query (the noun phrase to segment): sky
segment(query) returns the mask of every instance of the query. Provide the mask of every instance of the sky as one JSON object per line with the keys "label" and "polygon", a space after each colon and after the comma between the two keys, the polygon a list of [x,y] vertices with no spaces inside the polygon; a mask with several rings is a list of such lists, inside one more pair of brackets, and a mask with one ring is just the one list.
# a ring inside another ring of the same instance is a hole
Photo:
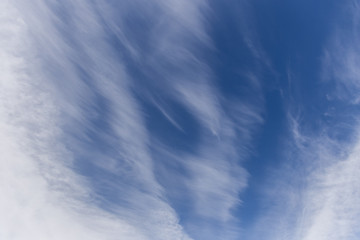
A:
{"label": "sky", "polygon": [[0,0],[0,239],[11,240],[249,240],[359,240],[360,235],[360,2],[356,0],[302,0],[130,0]]}

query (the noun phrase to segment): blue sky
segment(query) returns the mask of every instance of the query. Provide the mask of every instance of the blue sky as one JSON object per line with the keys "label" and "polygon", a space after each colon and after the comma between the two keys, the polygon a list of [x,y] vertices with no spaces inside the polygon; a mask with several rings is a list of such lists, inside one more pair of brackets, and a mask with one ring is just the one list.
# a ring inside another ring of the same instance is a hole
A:
{"label": "blue sky", "polygon": [[210,240],[214,239],[235,240],[354,240],[360,238],[358,223],[360,219],[360,124],[360,2],[355,0],[333,1],[237,0],[222,1],[208,0],[135,0],[129,1],[71,0],[0,0],[0,143],[0,239],[15,240],[75,240],[79,239],[98,240]]}

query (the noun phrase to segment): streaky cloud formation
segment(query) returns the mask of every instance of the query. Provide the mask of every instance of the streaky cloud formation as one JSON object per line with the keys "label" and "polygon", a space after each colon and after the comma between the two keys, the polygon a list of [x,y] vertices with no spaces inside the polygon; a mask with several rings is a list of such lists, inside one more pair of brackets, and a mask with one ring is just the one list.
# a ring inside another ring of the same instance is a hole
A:
{"label": "streaky cloud formation", "polygon": [[[239,164],[238,159],[244,157],[251,138],[251,128],[261,123],[260,108],[255,110],[246,105],[235,106],[235,116],[231,116],[222,110],[221,104],[227,104],[217,91],[213,83],[211,70],[201,58],[202,52],[213,47],[204,27],[207,4],[202,1],[135,1],[131,2],[101,1],[30,1],[14,1],[2,1],[3,10],[1,34],[6,37],[2,39],[2,82],[1,95],[2,143],[2,194],[7,197],[0,201],[2,213],[0,237],[9,239],[190,239],[189,233],[197,238],[217,239],[221,238],[232,239],[237,237],[239,229],[231,210],[239,204],[238,195],[246,186],[247,173]],[[150,134],[156,135],[146,124],[146,102],[159,109],[170,123],[187,135],[187,127],[182,126],[171,111],[172,106],[163,105],[170,100],[170,105],[176,104],[193,117],[200,130],[197,145],[191,152],[176,150],[181,158],[178,162],[185,171],[179,182],[167,185],[160,172],[158,177],[154,168],[160,166],[163,160],[155,159],[156,155],[161,158],[161,143],[150,140]],[[183,223],[179,222],[178,209],[170,203],[185,199],[189,201]],[[182,197],[172,196],[168,188],[181,188],[185,189]],[[239,152],[235,146],[240,139],[243,150]]]}
{"label": "streaky cloud formation", "polygon": [[118,1],[22,0],[0,0],[0,196],[0,239],[15,240],[89,239],[164,240],[233,239],[256,240],[260,239],[325,240],[354,240],[360,237],[358,226],[360,219],[360,179],[357,173],[360,166],[360,113],[359,109],[360,17],[359,1],[305,1],[297,2],[277,1],[149,0]]}
{"label": "streaky cloud formation", "polygon": [[[47,2],[38,1],[33,3],[17,2],[18,11],[12,7],[10,2],[4,3],[18,15],[20,10],[25,12],[9,31],[18,31],[14,35],[27,34],[14,44],[12,38],[4,43],[9,52],[5,57],[12,59],[14,63],[4,70],[18,69],[22,72],[5,77],[3,91],[3,102],[11,105],[5,105],[3,111],[6,129],[23,129],[15,135],[11,132],[4,135],[15,136],[10,139],[11,149],[4,145],[4,159],[16,159],[4,163],[7,167],[2,171],[10,173],[2,182],[9,187],[8,202],[2,203],[2,209],[14,218],[12,222],[2,217],[2,235],[9,239],[24,239],[27,235],[34,239],[77,239],[81,238],[92,239],[117,239],[121,236],[127,239],[169,238],[186,239],[173,210],[161,197],[161,188],[154,178],[151,168],[151,160],[146,148],[146,133],[142,126],[136,103],[126,89],[126,75],[108,59],[102,37],[96,33],[96,25],[92,31],[93,37],[81,38],[82,24],[89,24],[88,19],[97,22],[86,3],[62,3],[70,8],[81,9],[84,16],[76,16],[72,25],[75,31],[80,31],[79,35],[74,34],[70,40],[66,38],[68,32],[63,33],[62,22],[50,26],[51,21],[57,21],[55,13],[57,6],[49,6]],[[110,162],[115,161],[114,156],[104,154],[100,146],[91,147],[86,143],[96,138],[119,142],[124,161],[129,166],[125,176],[118,163],[114,163],[115,178],[111,176],[100,179],[88,179],[85,172],[79,175],[76,170],[83,161],[90,165],[100,158]],[[108,96],[106,100],[113,110],[111,119],[107,119],[112,133],[99,136],[91,132],[91,120],[96,120],[97,116],[89,116],[98,103],[96,97],[106,90]],[[113,182],[116,195],[126,195],[124,208],[113,206],[110,213],[98,206],[102,201],[98,189],[111,186],[112,177],[120,184]],[[130,186],[121,189],[120,182],[121,178],[125,181],[132,180],[137,188]],[[96,50],[87,41],[98,42],[99,46]],[[81,75],[81,68],[85,69],[87,77]],[[22,50],[24,39],[30,40]],[[72,62],[78,62],[81,66],[75,66]],[[41,54],[36,53],[42,47]],[[97,186],[91,180],[98,181]],[[16,218],[17,225],[12,225]],[[18,185],[23,182],[29,185]],[[57,92],[51,93],[55,87]],[[96,135],[90,140],[91,134]],[[20,172],[14,172],[18,167]],[[29,29],[33,25],[38,27]],[[27,200],[32,195],[33,199]],[[101,82],[101,86],[95,86]]]}
{"label": "streaky cloud formation", "polygon": [[322,82],[329,90],[325,97],[330,106],[323,115],[332,121],[322,123],[318,129],[320,134],[310,133],[301,114],[289,103],[288,112],[288,121],[292,142],[286,143],[287,147],[283,156],[286,160],[280,169],[274,171],[268,176],[272,178],[266,186],[263,213],[249,233],[249,239],[297,239],[302,240],[325,239],[337,240],[344,239],[358,239],[360,233],[356,225],[360,219],[359,196],[359,178],[356,173],[360,163],[359,152],[359,136],[358,87],[359,74],[356,68],[359,58],[358,38],[359,34],[357,27],[359,23],[358,13],[359,7],[356,1],[348,1],[344,6],[341,13],[342,23],[335,26],[323,50],[323,56],[319,73]]}

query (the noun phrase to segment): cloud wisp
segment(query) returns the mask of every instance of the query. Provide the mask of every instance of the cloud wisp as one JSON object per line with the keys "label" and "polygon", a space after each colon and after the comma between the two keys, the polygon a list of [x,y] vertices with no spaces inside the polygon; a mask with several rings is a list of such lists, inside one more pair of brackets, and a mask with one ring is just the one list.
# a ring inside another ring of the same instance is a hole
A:
{"label": "cloud wisp", "polygon": [[[283,158],[286,159],[279,169],[273,171],[264,193],[263,211],[253,229],[249,230],[248,239],[260,239],[266,237],[266,239],[322,240],[328,239],[333,240],[358,239],[360,233],[357,226],[360,219],[360,210],[359,203],[360,193],[359,189],[360,179],[357,173],[360,165],[359,150],[359,124],[358,97],[360,76],[356,67],[359,62],[359,7],[356,1],[349,1],[332,34],[325,45],[320,74],[322,83],[328,91],[325,101],[328,109],[324,114],[332,120],[327,122],[323,121],[316,134],[304,130],[308,127],[301,118],[288,113],[288,123],[291,141],[284,142],[285,147]],[[295,112],[290,106],[289,112]]]}
{"label": "cloud wisp", "polygon": [[[236,239],[240,232],[238,220],[231,212],[240,204],[239,193],[247,186],[247,174],[240,164],[247,157],[253,133],[262,122],[260,105],[229,101],[218,92],[214,84],[212,72],[204,59],[204,54],[214,48],[205,29],[208,6],[205,1],[132,1],[128,2],[110,1],[46,1],[4,0],[0,3],[3,10],[0,21],[1,47],[1,93],[0,97],[1,185],[1,194],[5,197],[0,200],[0,238],[17,240],[30,239]],[[158,133],[149,127],[147,115],[154,114],[156,108],[184,139],[193,134],[197,141],[189,149],[179,149],[153,140]],[[189,131],[189,124],[175,111],[176,107],[189,116],[199,130],[196,134]],[[178,164],[179,169],[167,168],[166,157]],[[180,181],[172,182],[158,168],[174,175]],[[177,201],[187,201],[184,212]],[[180,195],[172,194],[173,188],[181,189]]]}
{"label": "cloud wisp", "polygon": [[[161,187],[154,178],[150,156],[147,152],[146,131],[143,127],[137,105],[127,89],[126,74],[121,70],[122,64],[111,58],[93,10],[85,3],[76,3],[64,2],[60,5],[36,0],[30,4],[25,1],[5,1],[1,3],[9,10],[3,18],[2,35],[9,36],[2,40],[4,61],[2,75],[2,135],[3,148],[2,167],[2,190],[5,197],[1,202],[3,216],[1,220],[1,237],[8,239],[118,239],[119,237],[129,239],[188,239],[182,230],[174,211],[161,196]],[[106,111],[111,112],[111,116],[102,123],[108,128],[109,132],[94,130],[97,126],[93,123],[104,119]],[[109,197],[101,194],[108,189],[116,193]],[[112,163],[110,174],[101,174],[101,169],[109,170]],[[79,9],[79,14],[68,12],[70,8]],[[92,23],[91,29],[85,30],[84,25]],[[106,205],[112,211],[105,211],[101,204]],[[124,204],[116,206],[115,202],[121,200]],[[69,36],[70,26],[75,32]],[[107,104],[101,106],[102,100]],[[116,161],[120,157],[122,162]]]}

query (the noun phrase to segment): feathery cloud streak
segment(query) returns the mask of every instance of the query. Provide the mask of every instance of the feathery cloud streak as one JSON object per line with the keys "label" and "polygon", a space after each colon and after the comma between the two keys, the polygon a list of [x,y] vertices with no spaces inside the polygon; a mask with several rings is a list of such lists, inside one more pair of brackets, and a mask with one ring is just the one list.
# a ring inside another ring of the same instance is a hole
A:
{"label": "feathery cloud streak", "polygon": [[359,178],[356,173],[360,163],[359,152],[359,112],[358,107],[359,75],[356,67],[359,62],[359,19],[358,15],[359,9],[357,1],[347,1],[337,19],[335,28],[324,46],[324,53],[319,74],[321,78],[321,89],[327,91],[323,100],[326,107],[323,114],[325,120],[316,120],[321,123],[316,131],[310,132],[309,123],[304,122],[300,114],[293,114],[299,111],[289,104],[288,122],[291,136],[291,142],[283,143],[286,147],[284,151],[284,162],[281,168],[273,171],[264,191],[264,209],[254,228],[249,231],[248,239],[257,239],[266,237],[268,239],[297,239],[302,240],[325,239],[338,240],[359,238],[359,231],[357,225],[360,216],[359,199]]}
{"label": "feathery cloud streak", "polygon": [[[236,218],[230,211],[239,204],[238,194],[246,187],[247,173],[238,163],[246,157],[252,133],[261,122],[261,107],[242,103],[234,104],[223,98],[214,85],[211,70],[204,60],[204,54],[214,48],[205,30],[207,3],[202,1],[133,1],[129,3],[113,1],[104,2],[68,1],[4,1],[0,2],[6,10],[1,17],[2,54],[1,101],[2,195],[7,196],[0,201],[2,211],[0,237],[8,239],[160,239],[201,239],[236,238],[240,232]],[[199,130],[195,147],[184,149],[154,141],[159,133],[149,127],[149,116],[157,109],[179,131],[189,134],[189,127],[178,115],[173,106],[177,106],[192,118]],[[167,184],[166,174],[157,170],[162,168],[174,174],[181,181]],[[183,172],[167,168],[166,159],[169,155],[176,156],[168,159],[178,163]],[[188,201],[181,219],[178,201]],[[171,193],[172,188],[184,189],[180,197]],[[231,112],[224,110],[224,105],[230,106]],[[236,146],[240,143],[240,151]]]}

